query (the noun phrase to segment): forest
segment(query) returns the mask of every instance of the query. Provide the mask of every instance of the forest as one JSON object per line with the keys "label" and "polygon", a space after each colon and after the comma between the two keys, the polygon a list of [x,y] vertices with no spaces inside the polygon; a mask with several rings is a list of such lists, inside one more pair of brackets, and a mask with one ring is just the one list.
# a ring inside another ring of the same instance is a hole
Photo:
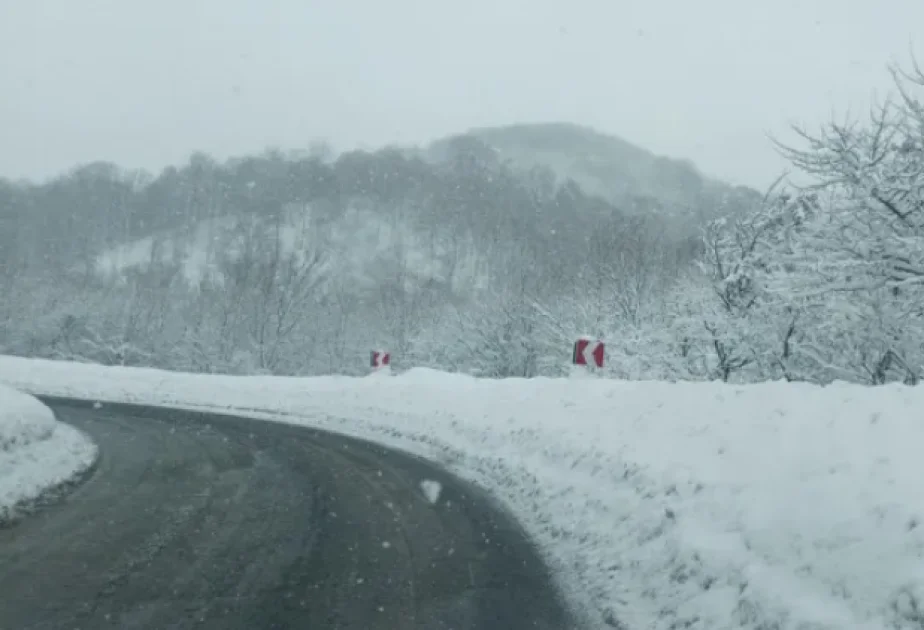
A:
{"label": "forest", "polygon": [[0,352],[13,355],[212,373],[302,375],[367,373],[370,349],[388,349],[395,369],[423,366],[496,378],[566,375],[575,337],[588,334],[607,341],[607,376],[626,379],[757,381],[782,379],[808,382],[917,383],[924,368],[924,294],[924,74],[896,70],[896,98],[875,108],[867,118],[802,131],[798,146],[780,146],[793,167],[766,194],[740,195],[710,210],[641,196],[620,200],[595,193],[545,167],[518,168],[479,137],[462,134],[443,144],[439,160],[422,150],[393,148],[335,154],[320,143],[299,152],[275,150],[220,162],[202,152],[156,175],[103,163],[88,164],[45,182],[0,181]]}

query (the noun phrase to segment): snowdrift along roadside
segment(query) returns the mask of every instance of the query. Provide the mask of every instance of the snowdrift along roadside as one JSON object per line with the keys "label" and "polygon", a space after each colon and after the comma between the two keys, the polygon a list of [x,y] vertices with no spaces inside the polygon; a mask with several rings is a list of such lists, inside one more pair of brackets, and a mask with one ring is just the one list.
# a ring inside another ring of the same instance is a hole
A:
{"label": "snowdrift along roadside", "polygon": [[594,628],[734,628],[837,629],[922,628],[918,606],[924,606],[924,459],[919,455],[924,438],[924,389],[893,385],[874,389],[842,384],[825,387],[780,383],[745,386],[559,379],[490,381],[417,369],[400,376],[297,378],[208,376],[0,357],[0,380],[27,391],[89,398],[239,411],[265,418],[316,426],[372,439],[435,459],[493,492],[521,518]]}
{"label": "snowdrift along roadside", "polygon": [[4,386],[0,386],[0,524],[12,517],[18,507],[36,499],[43,493],[69,481],[92,465],[96,457],[97,447],[81,432],[56,420],[51,410],[34,398]]}

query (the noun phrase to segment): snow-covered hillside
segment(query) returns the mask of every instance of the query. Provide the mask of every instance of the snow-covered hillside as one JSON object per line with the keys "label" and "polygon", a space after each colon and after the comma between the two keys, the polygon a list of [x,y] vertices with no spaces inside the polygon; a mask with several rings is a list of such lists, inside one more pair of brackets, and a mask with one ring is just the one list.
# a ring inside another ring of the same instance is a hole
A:
{"label": "snow-covered hillside", "polygon": [[51,410],[34,398],[4,386],[0,385],[0,523],[8,519],[18,505],[36,498],[43,492],[67,481],[89,467],[96,458],[96,448],[88,438],[75,429],[56,420]]}
{"label": "snow-covered hillside", "polygon": [[485,380],[418,369],[397,376],[296,378],[187,375],[146,369],[112,368],[0,357],[0,381],[34,392],[234,411],[367,437],[435,459],[489,489],[516,513],[545,551],[568,592],[597,628],[900,629],[920,628],[924,580],[924,492],[921,488],[924,390],[896,385],[872,388],[841,384],[824,387],[779,382],[748,386],[613,381],[598,379]]}
{"label": "snow-covered hillside", "polygon": [[379,283],[383,269],[390,271],[400,265],[412,287],[430,281],[450,283],[456,291],[470,288],[482,281],[481,263],[472,244],[460,238],[451,244],[424,236],[405,218],[356,204],[332,221],[309,205],[290,204],[277,222],[274,217],[226,216],[203,220],[189,230],[164,232],[110,248],[100,253],[96,259],[96,270],[102,276],[110,278],[124,277],[127,271],[145,271],[152,262],[177,264],[186,282],[194,287],[203,281],[223,282],[221,260],[239,258],[248,247],[261,247],[264,253],[278,244],[282,255],[300,257],[317,252],[322,254],[327,272],[338,280],[358,289],[375,287]]}
{"label": "snow-covered hillside", "polygon": [[[615,136],[605,134],[590,127],[561,122],[553,123],[518,124],[472,129],[463,134],[436,141],[429,148],[430,155],[438,159],[446,154],[448,144],[460,137],[476,138],[494,150],[498,160],[513,165],[516,170],[527,171],[537,166],[550,169],[561,182],[571,179],[586,192],[615,202],[624,212],[653,212],[678,219],[696,219],[699,212],[711,216],[735,213],[760,198],[757,192],[745,187],[736,187],[703,175],[691,161],[660,156]],[[657,200],[659,207],[636,203],[643,198]]]}

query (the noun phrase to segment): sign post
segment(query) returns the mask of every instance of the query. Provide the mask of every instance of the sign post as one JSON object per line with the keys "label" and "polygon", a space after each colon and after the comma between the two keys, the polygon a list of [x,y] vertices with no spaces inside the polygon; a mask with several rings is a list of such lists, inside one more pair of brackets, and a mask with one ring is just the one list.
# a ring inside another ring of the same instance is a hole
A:
{"label": "sign post", "polygon": [[370,365],[373,373],[388,371],[390,368],[390,353],[382,350],[374,350],[371,352]]}
{"label": "sign post", "polygon": [[572,363],[576,370],[582,370],[586,373],[602,369],[605,363],[605,345],[603,341],[585,336],[578,339],[573,346]]}

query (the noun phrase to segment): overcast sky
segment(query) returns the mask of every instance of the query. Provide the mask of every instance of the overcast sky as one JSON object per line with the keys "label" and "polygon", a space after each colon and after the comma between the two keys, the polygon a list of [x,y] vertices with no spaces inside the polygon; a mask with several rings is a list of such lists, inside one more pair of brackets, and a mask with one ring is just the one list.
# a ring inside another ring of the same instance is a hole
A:
{"label": "overcast sky", "polygon": [[569,121],[593,126],[662,154],[693,159],[704,172],[733,182],[764,186],[783,168],[766,135],[784,133],[791,122],[819,123],[835,112],[862,111],[874,95],[886,95],[891,83],[884,67],[891,61],[907,61],[914,47],[922,60],[924,32],[924,0],[280,0],[0,0],[0,176],[43,178],[85,161],[104,160],[155,170],[185,160],[192,150],[205,150],[221,158],[274,146],[304,149],[312,139],[327,138],[337,149],[423,142],[467,127],[538,121]]}

